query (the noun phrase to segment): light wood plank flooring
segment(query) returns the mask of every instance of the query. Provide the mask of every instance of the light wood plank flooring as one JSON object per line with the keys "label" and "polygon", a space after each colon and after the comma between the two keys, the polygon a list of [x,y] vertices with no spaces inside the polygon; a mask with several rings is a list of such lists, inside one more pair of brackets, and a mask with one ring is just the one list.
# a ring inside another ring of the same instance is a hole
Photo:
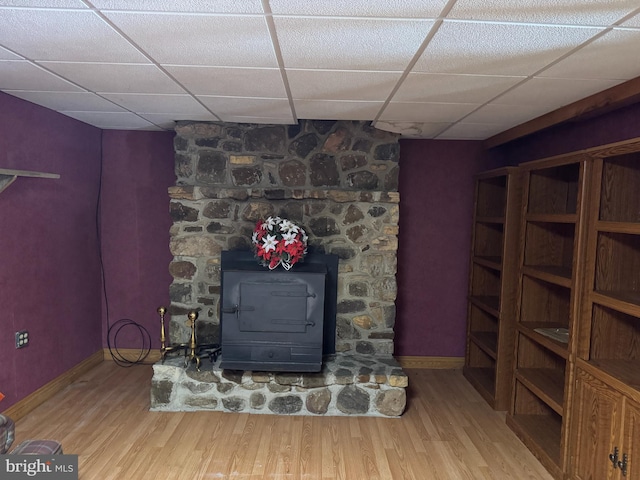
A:
{"label": "light wood plank flooring", "polygon": [[16,443],[28,438],[52,438],[62,442],[65,453],[79,454],[80,479],[87,480],[243,479],[308,480],[413,479],[417,480],[510,479],[552,480],[550,476],[504,423],[504,413],[493,412],[463,377],[460,370],[407,370],[410,384],[407,410],[401,418],[280,416],[209,412],[173,413],[149,411],[149,389],[152,373],[151,366],[118,367],[112,362],[104,362],[18,422],[16,428]]}

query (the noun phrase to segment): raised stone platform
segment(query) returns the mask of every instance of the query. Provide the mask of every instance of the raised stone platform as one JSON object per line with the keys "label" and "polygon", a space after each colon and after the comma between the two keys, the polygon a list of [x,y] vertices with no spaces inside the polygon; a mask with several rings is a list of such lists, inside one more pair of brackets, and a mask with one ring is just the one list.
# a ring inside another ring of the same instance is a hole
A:
{"label": "raised stone platform", "polygon": [[182,357],[167,358],[164,364],[158,362],[153,366],[154,372],[151,389],[151,411],[188,411],[205,410],[262,414],[399,417],[406,407],[406,389],[409,379],[393,357],[376,358],[364,355],[338,354],[325,360],[322,371],[318,373],[276,373],[224,370],[219,369],[219,360],[213,364],[204,359],[199,372],[192,363],[186,369]]}

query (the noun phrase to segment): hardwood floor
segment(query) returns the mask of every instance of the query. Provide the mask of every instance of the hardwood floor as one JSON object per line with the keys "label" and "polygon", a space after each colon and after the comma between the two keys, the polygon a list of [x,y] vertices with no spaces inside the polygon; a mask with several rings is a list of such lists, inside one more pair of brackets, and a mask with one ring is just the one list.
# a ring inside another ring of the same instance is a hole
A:
{"label": "hardwood floor", "polygon": [[80,480],[142,480],[189,479],[358,480],[362,479],[473,480],[525,479],[548,480],[552,478],[504,423],[504,413],[493,412],[463,377],[460,370],[406,370],[410,384],[407,410],[401,418],[280,416],[211,412],[170,413],[149,411],[149,389],[152,372],[151,365],[122,368],[108,361],[101,364],[18,422],[16,426],[16,443],[28,438],[52,438],[62,442],[65,453],[79,455]]}

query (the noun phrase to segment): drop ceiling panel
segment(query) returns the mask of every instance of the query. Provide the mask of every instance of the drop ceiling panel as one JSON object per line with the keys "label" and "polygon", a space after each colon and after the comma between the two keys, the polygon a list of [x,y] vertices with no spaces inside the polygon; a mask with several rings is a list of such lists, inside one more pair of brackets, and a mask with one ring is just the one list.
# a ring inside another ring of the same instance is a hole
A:
{"label": "drop ceiling panel", "polygon": [[1,47],[0,48],[0,60],[25,60],[21,57]]}
{"label": "drop ceiling panel", "polygon": [[437,139],[481,140],[500,133],[503,129],[503,125],[493,124],[481,124],[465,123],[461,122],[454,125],[438,135]]}
{"label": "drop ceiling panel", "polygon": [[0,61],[0,89],[5,90],[24,90],[47,91],[81,91],[82,89],[31,63],[23,60],[17,61],[9,60],[7,61]]}
{"label": "drop ceiling panel", "polygon": [[498,129],[505,130],[574,101],[640,75],[640,2],[634,0],[133,0],[0,0],[0,90],[73,116],[102,128],[171,129],[174,121],[186,119],[259,123],[292,123],[301,118],[367,120],[414,138],[475,138]]}
{"label": "drop ceiling panel", "polygon": [[636,15],[621,24],[621,25],[625,27],[640,27],[640,13],[637,13]]}
{"label": "drop ceiling panel", "polygon": [[142,118],[152,123],[160,128],[170,130],[174,129],[176,121],[219,121],[219,119],[212,114],[208,113],[199,115],[195,114],[157,113],[148,113],[146,114],[139,114]]}
{"label": "drop ceiling panel", "polygon": [[487,102],[525,79],[527,77],[501,76],[433,74],[415,72],[409,74],[396,92],[392,100],[403,102],[431,102],[474,103]]}
{"label": "drop ceiling panel", "polygon": [[622,29],[615,29],[602,36],[569,57],[541,72],[540,76],[589,79],[612,79],[625,80],[640,76],[640,30]]}
{"label": "drop ceiling panel", "polygon": [[147,61],[145,57],[94,13],[90,11],[76,10],[14,9],[3,9],[0,16],[0,44],[31,60],[69,60],[85,62],[121,62],[142,63]]}
{"label": "drop ceiling panel", "polygon": [[165,70],[190,92],[197,95],[285,98],[287,97],[280,69],[256,68],[222,67],[190,66],[179,66],[165,65]]}
{"label": "drop ceiling panel", "polygon": [[457,0],[447,18],[535,23],[574,25],[598,25],[605,26],[610,25],[639,7],[637,0],[530,0],[525,3],[521,0]]}
{"label": "drop ceiling panel", "polygon": [[8,90],[7,93],[56,111],[64,110],[116,112],[125,110],[123,108],[95,94],[87,92],[58,92],[44,91],[40,92],[36,91],[16,91]]}
{"label": "drop ceiling panel", "polygon": [[446,4],[448,0],[432,0],[428,2],[421,0],[353,0],[342,2],[338,2],[334,0],[271,0],[269,3],[274,14],[297,15],[330,16],[386,17],[403,18],[437,18]]}
{"label": "drop ceiling panel", "polygon": [[40,7],[63,8],[74,8],[78,9],[83,8],[89,8],[80,0],[0,0],[0,6],[29,7]]}
{"label": "drop ceiling panel", "polygon": [[39,64],[61,76],[94,92],[115,93],[164,93],[168,94],[185,93],[183,89],[167,75],[156,66],[151,64],[116,64],[61,62],[39,62]]}
{"label": "drop ceiling panel", "polygon": [[602,30],[593,28],[563,27],[513,24],[457,22],[445,21],[412,70],[419,72],[500,75],[531,75],[576,47]]}
{"label": "drop ceiling panel", "polygon": [[178,2],[174,0],[92,0],[93,5],[100,9],[142,11],[174,12],[213,13],[263,13],[261,0],[217,0],[213,1],[209,0],[181,0]]}
{"label": "drop ceiling panel", "polygon": [[404,137],[409,138],[435,138],[440,133],[451,125],[450,123],[430,123],[408,122],[394,122],[378,121],[373,124],[377,128],[387,131],[400,134]]}
{"label": "drop ceiling panel", "polygon": [[383,105],[383,102],[341,101],[328,101],[299,99],[295,101],[295,107],[298,118],[310,119],[333,120],[368,120],[374,117]]}
{"label": "drop ceiling panel", "polygon": [[137,94],[116,93],[112,94],[101,94],[106,98],[123,107],[133,112],[146,113],[169,113],[192,114],[196,115],[206,113],[206,109],[190,95],[177,95]]}
{"label": "drop ceiling panel", "polygon": [[379,120],[386,121],[405,121],[426,123],[443,122],[448,123],[458,121],[480,106],[476,104],[456,103],[418,103],[390,102],[379,117]]}
{"label": "drop ceiling panel", "polygon": [[103,129],[143,130],[160,130],[158,127],[137,115],[127,112],[100,112],[66,111],[62,111],[63,114],[83,122],[91,124]]}
{"label": "drop ceiling panel", "polygon": [[550,107],[569,104],[593,94],[607,89],[619,83],[619,81],[613,80],[595,80],[534,77],[511,90],[494,100],[494,103],[512,105],[546,105]]}
{"label": "drop ceiling panel", "polygon": [[432,26],[432,21],[362,19],[342,18],[274,17],[276,27],[285,67],[299,69],[365,70],[378,71],[404,71]]}
{"label": "drop ceiling panel", "polygon": [[545,114],[555,108],[543,105],[515,105],[493,104],[487,104],[474,111],[464,118],[465,122],[476,123],[487,123],[502,124],[505,130],[511,126],[518,125],[525,122]]}
{"label": "drop ceiling panel", "polygon": [[212,96],[201,95],[197,97],[200,101],[216,115],[223,120],[233,117],[279,118],[293,123],[294,120],[288,99],[270,98],[256,98],[234,97]]}
{"label": "drop ceiling panel", "polygon": [[320,100],[385,101],[401,77],[401,72],[336,71],[332,70],[304,70],[288,69],[286,72],[293,99]]}
{"label": "drop ceiling panel", "polygon": [[265,18],[259,16],[241,16],[111,12],[104,14],[130,38],[160,64],[265,67],[278,67]]}

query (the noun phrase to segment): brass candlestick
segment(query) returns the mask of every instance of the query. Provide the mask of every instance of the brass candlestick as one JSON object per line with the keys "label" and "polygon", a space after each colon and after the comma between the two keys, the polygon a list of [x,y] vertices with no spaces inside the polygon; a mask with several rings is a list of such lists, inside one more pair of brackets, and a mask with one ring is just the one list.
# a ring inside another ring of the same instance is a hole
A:
{"label": "brass candlestick", "polygon": [[191,336],[189,348],[190,353],[188,359],[185,355],[185,367],[191,362],[196,362],[196,368],[199,372],[201,360],[196,351],[197,347],[195,330],[196,328],[196,321],[198,317],[198,313],[196,311],[192,311],[188,313],[189,324],[191,328]]}
{"label": "brass candlestick", "polygon": [[162,363],[164,363],[167,351],[166,342],[164,316],[166,312],[166,308],[164,306],[160,306],[157,310],[160,316],[161,324],[161,330],[160,334],[161,348],[160,350]]}
{"label": "brass candlestick", "polygon": [[160,316],[161,326],[160,336],[161,344],[160,354],[161,352],[161,361],[163,365],[167,354],[181,350],[185,349],[185,356],[186,354],[186,349],[190,346],[186,343],[179,343],[171,344],[167,345],[167,338],[165,328],[165,324],[164,317],[167,311],[167,309],[163,306],[159,306],[157,311]]}

